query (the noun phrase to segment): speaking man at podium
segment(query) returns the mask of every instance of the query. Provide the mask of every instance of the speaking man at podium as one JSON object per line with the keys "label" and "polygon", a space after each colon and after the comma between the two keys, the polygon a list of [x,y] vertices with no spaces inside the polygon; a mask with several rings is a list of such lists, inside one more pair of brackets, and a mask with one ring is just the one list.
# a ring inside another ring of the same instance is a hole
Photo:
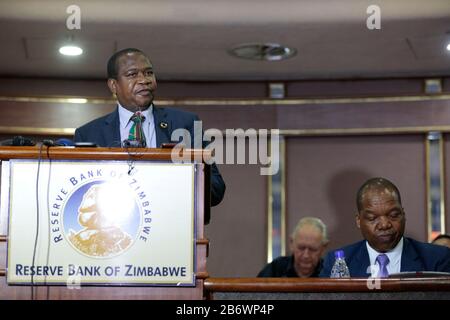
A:
{"label": "speaking man at podium", "polygon": [[[157,87],[156,79],[151,61],[140,49],[128,48],[119,51],[112,55],[107,64],[107,70],[108,78],[107,83],[110,90],[117,98],[117,109],[109,114],[94,120],[76,129],[74,138],[75,142],[92,142],[102,147],[119,147],[124,146],[157,148],[164,143],[178,142],[170,140],[173,131],[179,128],[184,128],[190,132],[193,144],[194,132],[194,121],[199,121],[198,116],[192,113],[170,108],[164,108],[156,107],[153,103],[155,91]],[[216,165],[212,163],[211,170],[211,206],[217,205],[222,201],[225,191],[225,184]]]}

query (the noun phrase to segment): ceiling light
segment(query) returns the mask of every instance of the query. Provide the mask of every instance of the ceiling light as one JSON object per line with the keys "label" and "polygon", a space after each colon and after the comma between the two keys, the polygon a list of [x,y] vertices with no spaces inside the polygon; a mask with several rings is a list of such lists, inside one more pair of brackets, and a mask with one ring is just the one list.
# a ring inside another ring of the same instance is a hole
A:
{"label": "ceiling light", "polygon": [[447,50],[450,51],[450,42],[447,46]]}
{"label": "ceiling light", "polygon": [[83,52],[83,51],[80,47],[71,45],[69,46],[63,46],[60,48],[59,49],[60,54],[68,56],[77,56],[82,54]]}
{"label": "ceiling light", "polygon": [[297,53],[296,49],[287,47],[276,43],[249,43],[236,46],[228,51],[232,55],[241,58],[254,60],[277,61],[284,60],[293,56]]}
{"label": "ceiling light", "polygon": [[78,104],[87,103],[87,99],[83,98],[68,98],[67,101],[69,103],[73,103]]}

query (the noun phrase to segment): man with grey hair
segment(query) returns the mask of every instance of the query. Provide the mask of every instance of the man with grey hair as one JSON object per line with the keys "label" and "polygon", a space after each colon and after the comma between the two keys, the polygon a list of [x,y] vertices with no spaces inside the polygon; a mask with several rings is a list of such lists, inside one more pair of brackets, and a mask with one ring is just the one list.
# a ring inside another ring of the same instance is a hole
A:
{"label": "man with grey hair", "polygon": [[318,277],[322,266],[322,256],[327,246],[328,242],[327,230],[325,225],[320,219],[312,217],[306,217],[299,220],[290,238],[290,249],[293,255],[279,257],[267,265],[259,272],[258,277]]}

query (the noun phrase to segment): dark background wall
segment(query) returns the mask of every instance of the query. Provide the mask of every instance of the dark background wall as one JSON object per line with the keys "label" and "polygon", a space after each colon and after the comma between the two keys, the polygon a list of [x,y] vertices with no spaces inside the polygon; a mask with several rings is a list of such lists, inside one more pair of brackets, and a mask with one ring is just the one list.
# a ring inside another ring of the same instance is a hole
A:
{"label": "dark background wall", "polygon": [[407,214],[407,235],[426,241],[426,227],[425,223],[426,211],[425,192],[424,139],[422,135],[412,135],[355,136],[335,137],[301,137],[289,138],[287,144],[287,194],[288,230],[292,230],[299,218],[306,216],[316,216],[325,221],[329,229],[330,243],[330,248],[334,248],[353,242],[360,237],[360,233],[356,226],[355,220],[356,206],[356,191],[366,180],[372,177],[384,177],[395,183],[401,192],[403,205]]}

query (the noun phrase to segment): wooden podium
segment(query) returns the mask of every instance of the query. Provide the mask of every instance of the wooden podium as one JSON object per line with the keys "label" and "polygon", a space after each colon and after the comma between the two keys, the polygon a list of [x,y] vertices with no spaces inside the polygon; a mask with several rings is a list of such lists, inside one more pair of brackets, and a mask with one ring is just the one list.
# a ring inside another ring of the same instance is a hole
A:
{"label": "wooden podium", "polygon": [[446,300],[450,299],[450,277],[421,277],[415,278],[366,279],[360,278],[337,279],[321,278],[207,278],[204,284],[208,299],[215,300],[319,300]]}
{"label": "wooden podium", "polygon": [[[183,299],[204,299],[204,281],[208,276],[206,269],[206,262],[208,246],[208,240],[204,238],[204,221],[205,213],[209,213],[209,185],[209,181],[205,182],[209,177],[204,160],[211,156],[209,152],[202,150],[183,150],[184,154],[189,156],[193,169],[193,190],[192,208],[194,217],[192,227],[194,231],[192,247],[193,275],[193,284],[184,286],[145,284],[138,283],[128,284],[108,284],[108,283],[81,285],[77,288],[73,288],[59,284],[40,283],[8,284],[6,278],[12,270],[8,270],[7,261],[7,248],[12,246],[10,234],[8,234],[9,214],[11,207],[9,195],[10,191],[10,174],[9,166],[18,159],[22,159],[51,163],[51,161],[69,161],[89,160],[98,162],[105,161],[111,161],[128,164],[132,163],[137,169],[141,163],[172,164],[171,157],[171,149],[147,149],[97,148],[49,147],[0,147],[1,177],[0,206],[0,299],[37,299],[42,300],[51,299]],[[35,179],[31,178],[19,183],[30,185],[35,184]],[[16,199],[13,201],[33,202],[33,199]],[[36,212],[27,212],[32,220],[36,216]],[[171,235],[175,243],[177,235]],[[34,243],[27,243],[31,247]],[[170,234],[171,230],[166,231]]]}

